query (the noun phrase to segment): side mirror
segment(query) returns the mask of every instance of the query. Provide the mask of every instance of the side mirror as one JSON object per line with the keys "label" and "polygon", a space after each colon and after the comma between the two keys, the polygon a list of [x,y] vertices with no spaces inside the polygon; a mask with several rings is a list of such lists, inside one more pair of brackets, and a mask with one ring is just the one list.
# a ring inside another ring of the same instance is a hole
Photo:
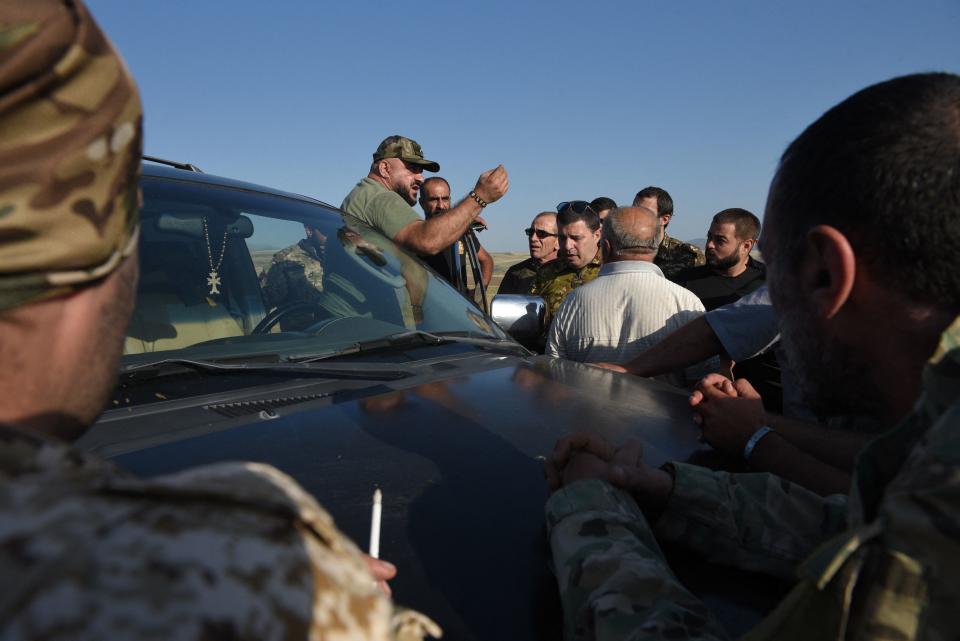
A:
{"label": "side mirror", "polygon": [[517,340],[526,339],[532,339],[542,335],[545,329],[545,317],[546,307],[543,299],[535,296],[507,294],[501,294],[494,297],[491,306],[491,317],[501,328]]}

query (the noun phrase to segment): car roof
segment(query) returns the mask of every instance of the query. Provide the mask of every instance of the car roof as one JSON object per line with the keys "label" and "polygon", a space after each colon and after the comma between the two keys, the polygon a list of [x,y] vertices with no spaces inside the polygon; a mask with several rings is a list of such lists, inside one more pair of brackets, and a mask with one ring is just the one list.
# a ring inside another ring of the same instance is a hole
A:
{"label": "car roof", "polygon": [[157,178],[218,186],[247,191],[253,191],[271,195],[299,200],[313,204],[317,204],[335,210],[339,210],[339,208],[318,199],[257,184],[218,176],[197,171],[191,171],[155,163],[151,161],[146,161],[141,164],[142,176],[148,178]]}

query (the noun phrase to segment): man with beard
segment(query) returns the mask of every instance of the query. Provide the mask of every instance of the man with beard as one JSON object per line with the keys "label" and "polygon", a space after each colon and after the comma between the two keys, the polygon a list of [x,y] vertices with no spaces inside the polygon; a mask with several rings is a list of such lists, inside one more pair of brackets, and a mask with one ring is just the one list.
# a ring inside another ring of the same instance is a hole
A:
{"label": "man with beard", "polygon": [[[466,267],[464,242],[462,238],[437,254],[424,256],[423,260],[447,281],[456,284],[455,274],[459,268],[459,280],[466,284]],[[421,187],[419,202],[427,220],[442,214],[450,209],[451,191],[448,181],[442,177],[435,176],[425,179]],[[492,257],[469,233],[467,236],[474,245],[484,287],[488,286],[491,279],[494,265]],[[478,224],[483,222],[478,218]]]}
{"label": "man with beard", "polygon": [[556,218],[558,214],[549,211],[538,214],[533,220],[530,227],[524,230],[528,238],[529,258],[512,266],[506,271],[498,290],[498,294],[529,294],[539,269],[557,258],[559,248]]}
{"label": "man with beard", "polygon": [[697,295],[707,311],[733,302],[759,288],[765,282],[766,274],[765,266],[752,258],[750,254],[759,237],[760,225],[756,216],[744,209],[732,208],[721,211],[714,216],[708,232],[705,252],[706,264],[685,269],[679,272],[673,279],[677,284],[685,287]]}
{"label": "man with beard", "polygon": [[369,172],[344,199],[341,208],[357,221],[380,232],[397,243],[419,254],[434,255],[459,240],[486,206],[500,199],[509,187],[508,175],[502,165],[481,174],[473,190],[453,208],[426,220],[421,219],[412,208],[423,183],[423,170],[439,172],[439,163],[425,159],[420,146],[413,140],[395,134],[383,140],[375,152]]}
{"label": "man with beard", "polygon": [[[789,360],[797,368],[806,398],[816,409],[839,408],[876,417],[888,429],[860,452],[849,497],[821,497],[770,474],[728,474],[674,462],[658,469],[646,465],[636,441],[615,449],[590,433],[561,439],[546,469],[554,494],[547,503],[547,522],[568,626],[566,639],[594,638],[614,629],[618,638],[726,638],[704,605],[676,581],[653,537],[688,546],[708,560],[796,580],[794,591],[750,634],[750,639],[889,639],[948,638],[954,633],[960,585],[954,578],[960,567],[960,281],[954,261],[960,244],[960,77],[950,74],[923,74],[894,79],[862,90],[825,113],[786,149],[771,186],[766,212],[764,246],[770,289]],[[784,444],[764,423],[764,414],[748,383],[708,379],[701,384],[698,410],[706,424],[721,414],[738,413],[747,425],[739,436],[746,462],[761,461]]]}

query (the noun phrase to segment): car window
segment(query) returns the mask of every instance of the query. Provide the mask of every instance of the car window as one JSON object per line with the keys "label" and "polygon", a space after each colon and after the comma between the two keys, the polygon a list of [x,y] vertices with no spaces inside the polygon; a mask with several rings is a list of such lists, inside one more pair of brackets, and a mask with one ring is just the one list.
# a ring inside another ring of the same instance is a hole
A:
{"label": "car window", "polygon": [[176,353],[176,357],[241,358],[264,354],[305,356],[339,349],[361,340],[370,340],[406,330],[420,330],[433,333],[504,338],[504,334],[487,317],[416,259],[383,236],[328,208],[305,200],[226,186],[146,176],[143,180],[144,205],[141,213],[140,278],[136,307],[126,337],[125,354],[128,361],[161,352]]}

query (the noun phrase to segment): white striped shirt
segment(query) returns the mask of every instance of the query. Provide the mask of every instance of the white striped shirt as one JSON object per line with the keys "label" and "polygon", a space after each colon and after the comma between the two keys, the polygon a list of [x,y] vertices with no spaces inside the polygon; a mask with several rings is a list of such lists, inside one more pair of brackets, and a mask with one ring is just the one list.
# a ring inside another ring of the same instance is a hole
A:
{"label": "white striped shirt", "polygon": [[[704,313],[704,308],[697,296],[688,290],[666,279],[659,267],[649,262],[634,260],[626,260],[603,264],[597,279],[570,292],[554,317],[549,333],[546,354],[581,362],[626,362],[663,339],[671,333]],[[681,382],[678,377],[669,377],[675,382]]]}

